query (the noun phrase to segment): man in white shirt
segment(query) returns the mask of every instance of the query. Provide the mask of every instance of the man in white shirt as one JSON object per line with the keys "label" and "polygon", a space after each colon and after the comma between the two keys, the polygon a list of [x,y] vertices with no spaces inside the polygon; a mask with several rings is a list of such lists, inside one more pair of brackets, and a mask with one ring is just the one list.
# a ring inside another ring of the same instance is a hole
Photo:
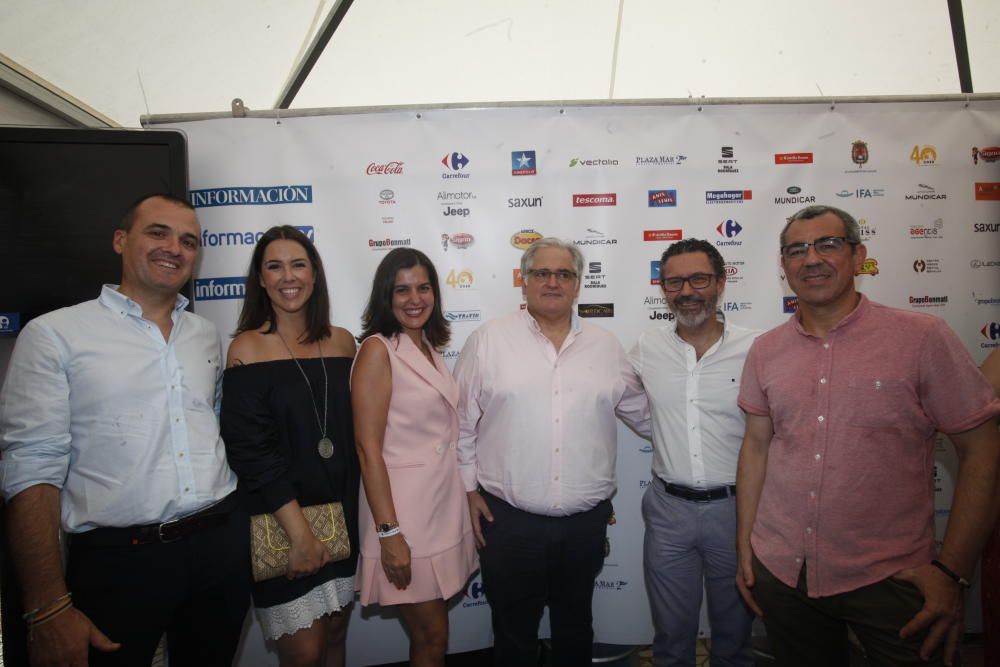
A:
{"label": "man in white shirt", "polygon": [[[249,548],[247,515],[238,507],[235,476],[228,466],[217,420],[222,371],[220,339],[213,324],[185,310],[188,300],[177,293],[189,281],[199,250],[200,228],[190,203],[167,195],[153,195],[131,207],[113,238],[113,247],[122,257],[122,285],[105,285],[98,299],[48,313],[29,322],[18,337],[0,397],[0,484],[6,500],[9,542],[23,597],[32,665],[149,665],[161,636],[166,633],[171,664],[231,666],[249,603]],[[64,577],[59,540],[60,517],[70,543],[67,572]]]}
{"label": "man in white shirt", "polygon": [[458,457],[480,553],[484,587],[492,612],[495,664],[520,667],[537,663],[538,627],[545,606],[549,605],[554,665],[590,665],[593,639],[591,604],[595,579],[603,563],[607,523],[612,514],[610,499],[616,488],[617,416],[647,438],[649,417],[645,395],[621,345],[611,333],[579,319],[574,311],[584,259],[574,244],[549,237],[534,243],[521,258],[526,309],[488,322],[469,337],[454,371],[460,390]]}
{"label": "man in white shirt", "polygon": [[744,360],[758,332],[730,324],[717,309],[726,281],[724,261],[717,249],[705,240],[687,239],[671,245],[662,255],[660,284],[668,306],[677,323],[645,332],[630,352],[632,363],[646,390],[652,412],[653,478],[641,502],[646,529],[644,544],[644,574],[655,628],[654,661],[658,667],[694,665],[703,585],[707,592],[713,667],[753,666],[750,642],[752,614],[742,600],[733,580],[736,570],[735,477],[745,418],[736,402]]}

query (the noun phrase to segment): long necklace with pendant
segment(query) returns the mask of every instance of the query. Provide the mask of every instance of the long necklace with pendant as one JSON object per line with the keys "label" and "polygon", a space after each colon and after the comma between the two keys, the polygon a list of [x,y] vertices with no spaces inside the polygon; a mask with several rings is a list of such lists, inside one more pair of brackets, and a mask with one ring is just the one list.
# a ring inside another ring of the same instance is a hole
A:
{"label": "long necklace with pendant", "polygon": [[309,389],[310,399],[318,425],[321,429],[321,438],[318,442],[317,449],[320,456],[325,459],[330,459],[334,453],[334,445],[332,441],[327,435],[328,397],[328,378],[320,340],[317,339],[320,364],[323,371],[324,381],[324,388],[323,403],[324,409],[322,422],[320,422],[319,414],[311,384],[305,371],[287,343],[276,328],[275,331],[302,375]]}

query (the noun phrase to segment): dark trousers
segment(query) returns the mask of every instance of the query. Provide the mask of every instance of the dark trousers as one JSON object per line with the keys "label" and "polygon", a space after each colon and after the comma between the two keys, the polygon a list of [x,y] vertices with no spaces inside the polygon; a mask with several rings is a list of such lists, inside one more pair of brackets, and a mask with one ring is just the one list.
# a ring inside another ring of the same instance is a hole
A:
{"label": "dark trousers", "polygon": [[592,601],[595,579],[603,564],[607,524],[612,511],[610,500],[605,500],[590,510],[566,517],[550,517],[524,512],[487,493],[481,492],[494,517],[494,522],[481,521],[486,546],[480,550],[481,569],[485,594],[491,607],[494,642],[494,664],[500,666],[526,667],[537,664],[538,646],[538,628],[545,606],[549,606],[553,665],[577,667],[591,663],[593,637],[592,616]]}
{"label": "dark trousers", "polygon": [[91,649],[89,659],[91,667],[149,665],[162,635],[167,633],[169,664],[176,666],[190,665],[230,667],[239,642],[250,599],[249,534],[248,516],[241,508],[230,512],[225,522],[174,542],[135,545],[94,537],[71,538],[67,576],[74,603],[110,640],[122,643],[117,652],[104,653]]}
{"label": "dark trousers", "polygon": [[847,627],[851,628],[867,653],[867,664],[876,667],[943,665],[943,649],[939,646],[927,663],[919,658],[919,649],[926,636],[926,632],[905,640],[899,638],[899,630],[923,607],[923,598],[917,589],[909,583],[889,578],[852,591],[821,598],[808,598],[805,579],[806,565],[802,568],[796,588],[791,588],[776,578],[754,557],[753,566],[755,579],[754,596],[764,611],[763,619],[772,650],[778,665],[790,667],[843,667],[848,665]]}

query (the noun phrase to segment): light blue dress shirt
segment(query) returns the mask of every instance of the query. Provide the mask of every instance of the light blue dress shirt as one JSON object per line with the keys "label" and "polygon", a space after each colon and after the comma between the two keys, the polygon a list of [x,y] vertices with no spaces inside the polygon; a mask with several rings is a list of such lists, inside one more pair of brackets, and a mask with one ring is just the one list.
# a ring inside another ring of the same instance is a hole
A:
{"label": "light blue dress shirt", "polygon": [[82,532],[98,527],[115,527],[162,522],[185,516],[217,502],[236,489],[236,478],[227,463],[217,421],[223,368],[219,335],[212,322],[184,310],[189,301],[179,294],[172,314],[173,328],[167,341],[154,323],[143,318],[141,306],[117,291],[116,285],[105,285],[98,299],[48,313],[31,321],[19,334],[0,396],[0,486],[7,500],[35,484],[49,484],[61,489],[61,520],[65,532]]}

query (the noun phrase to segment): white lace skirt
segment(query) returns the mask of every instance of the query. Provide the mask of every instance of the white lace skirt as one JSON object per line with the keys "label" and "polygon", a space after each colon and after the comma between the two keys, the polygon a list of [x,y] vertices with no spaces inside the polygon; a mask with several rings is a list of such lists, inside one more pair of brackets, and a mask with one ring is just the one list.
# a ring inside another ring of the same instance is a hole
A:
{"label": "white lace skirt", "polygon": [[255,609],[266,640],[273,640],[311,626],[314,621],[323,615],[343,609],[353,601],[355,593],[353,576],[333,579],[314,588],[301,597],[279,605]]}

